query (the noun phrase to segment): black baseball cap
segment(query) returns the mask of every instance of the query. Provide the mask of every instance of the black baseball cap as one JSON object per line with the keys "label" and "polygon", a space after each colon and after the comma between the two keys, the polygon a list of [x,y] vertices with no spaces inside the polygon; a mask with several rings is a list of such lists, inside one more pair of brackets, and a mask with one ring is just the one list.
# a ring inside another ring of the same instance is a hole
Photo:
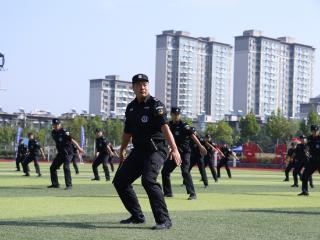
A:
{"label": "black baseball cap", "polygon": [[317,125],[311,125],[311,131],[318,131],[318,129],[319,129]]}
{"label": "black baseball cap", "polygon": [[149,82],[148,77],[147,75],[143,74],[137,74],[132,77],[132,82],[133,84],[140,81]]}
{"label": "black baseball cap", "polygon": [[58,124],[62,123],[61,122],[59,119],[55,118],[53,119],[52,120],[52,125]]}
{"label": "black baseball cap", "polygon": [[176,114],[180,114],[181,113],[181,109],[178,107],[172,107],[171,109],[171,113]]}
{"label": "black baseball cap", "polygon": [[94,131],[97,133],[102,132],[102,129],[98,128]]}
{"label": "black baseball cap", "polygon": [[298,138],[301,139],[305,139],[307,137],[304,135],[302,135]]}

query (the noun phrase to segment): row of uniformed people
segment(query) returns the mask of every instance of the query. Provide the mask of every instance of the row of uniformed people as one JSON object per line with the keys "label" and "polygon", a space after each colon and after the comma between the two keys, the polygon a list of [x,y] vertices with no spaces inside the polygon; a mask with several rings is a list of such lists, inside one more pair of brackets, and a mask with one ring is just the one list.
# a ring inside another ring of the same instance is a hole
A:
{"label": "row of uniformed people", "polygon": [[289,173],[292,168],[293,170],[293,174],[294,184],[290,187],[299,187],[298,175],[302,183],[302,190],[299,196],[309,196],[308,185],[308,181],[311,188],[314,188],[312,177],[312,175],[317,169],[320,173],[320,144],[319,127],[316,125],[311,125],[311,136],[307,137],[303,135],[300,136],[300,143],[297,144],[293,143],[291,144],[291,148],[289,148],[287,155],[287,166],[285,170],[285,177],[284,181],[289,181]]}
{"label": "row of uniformed people", "polygon": [[[52,122],[53,127],[52,134],[53,139],[55,140],[58,153],[51,166],[50,169],[52,184],[49,188],[56,188],[60,186],[56,174],[56,170],[59,169],[62,164],[64,169],[66,185],[67,189],[71,189],[72,186],[70,169],[69,165],[72,163],[76,173],[79,174],[79,169],[76,161],[80,159],[79,151],[83,151],[67,130],[63,129],[59,119],[53,119]],[[41,176],[40,168],[38,160],[40,159],[40,153],[43,159],[46,159],[42,148],[39,143],[35,138],[33,133],[29,133],[28,136],[29,140],[27,145],[24,144],[23,139],[19,139],[19,143],[17,151],[16,164],[17,171],[20,171],[20,165],[22,165],[24,176],[30,176],[30,172],[29,163],[33,161],[34,162],[35,170],[39,177]],[[100,180],[97,169],[100,164],[103,164],[106,180],[109,181],[110,179],[109,171],[107,165],[108,161],[113,172],[114,168],[112,161],[112,156],[116,154],[110,143],[103,137],[101,129],[96,129],[96,157],[92,164],[94,176],[93,180]]]}

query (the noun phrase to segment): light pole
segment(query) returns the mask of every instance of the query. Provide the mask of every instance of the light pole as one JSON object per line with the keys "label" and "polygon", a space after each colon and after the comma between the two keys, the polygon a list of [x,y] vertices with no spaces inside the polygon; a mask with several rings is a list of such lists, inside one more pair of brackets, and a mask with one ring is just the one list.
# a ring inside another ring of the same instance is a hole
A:
{"label": "light pole", "polygon": [[3,70],[4,65],[5,61],[4,55],[0,52],[0,71]]}
{"label": "light pole", "polygon": [[[5,59],[3,54],[0,52],[0,71],[4,71],[4,67],[3,69],[5,63]],[[0,91],[4,91],[7,89],[2,89],[1,86],[1,80],[0,83]]]}

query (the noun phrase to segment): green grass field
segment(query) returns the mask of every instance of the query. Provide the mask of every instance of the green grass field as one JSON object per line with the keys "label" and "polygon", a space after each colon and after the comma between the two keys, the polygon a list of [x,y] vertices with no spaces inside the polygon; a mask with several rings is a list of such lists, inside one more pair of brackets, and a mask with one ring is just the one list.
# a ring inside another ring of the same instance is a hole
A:
{"label": "green grass field", "polygon": [[[49,177],[49,165],[41,163],[41,169],[44,175],[40,178],[36,177],[33,168],[30,178],[21,177],[22,173],[14,171],[14,163],[0,163],[0,240],[56,239],[144,239],[247,239],[320,239],[320,183],[319,175],[315,174],[315,188],[311,190],[309,197],[296,197],[300,190],[290,188],[291,182],[283,182],[283,173],[279,171],[233,170],[233,179],[227,179],[223,168],[222,173],[222,179],[216,184],[210,178],[210,187],[206,189],[202,188],[202,184],[196,167],[192,173],[198,196],[198,201],[186,201],[187,195],[184,187],[179,187],[182,181],[180,171],[176,170],[172,176],[175,198],[166,200],[173,222],[173,228],[166,231],[153,231],[149,229],[154,223],[148,200],[139,180],[134,185],[147,219],[147,224],[125,226],[118,223],[122,219],[127,218],[128,215],[118,197],[113,186],[110,182],[91,182],[92,173],[90,164],[80,165],[80,175],[73,174],[73,191],[66,191],[62,188],[49,190],[45,187],[50,184]],[[59,170],[60,184],[64,186],[63,171]],[[100,171],[102,177],[102,167]]]}

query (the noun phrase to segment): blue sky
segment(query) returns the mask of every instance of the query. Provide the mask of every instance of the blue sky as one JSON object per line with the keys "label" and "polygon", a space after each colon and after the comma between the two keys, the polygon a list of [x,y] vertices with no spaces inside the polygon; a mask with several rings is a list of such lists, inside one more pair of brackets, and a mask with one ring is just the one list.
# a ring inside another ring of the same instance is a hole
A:
{"label": "blue sky", "polygon": [[169,29],[189,31],[193,36],[210,36],[219,41],[234,45],[234,36],[241,35],[245,29],[258,29],[263,31],[264,35],[272,37],[291,36],[301,43],[311,45],[317,48],[316,53],[315,78],[313,95],[320,94],[319,80],[320,76],[320,33],[319,29],[320,17],[320,0],[267,0],[263,1],[249,0],[107,0],[0,0],[0,50],[6,57],[6,71],[0,73],[1,87],[8,89],[4,92],[0,92],[0,105],[6,112],[13,112],[22,107],[28,112],[35,109],[49,110],[56,114],[68,111],[73,107],[77,110],[88,109],[89,101],[89,79],[102,77],[106,75],[117,74],[124,80],[130,80],[135,73],[144,72],[151,78],[152,93],[154,89],[155,61],[155,35]]}

